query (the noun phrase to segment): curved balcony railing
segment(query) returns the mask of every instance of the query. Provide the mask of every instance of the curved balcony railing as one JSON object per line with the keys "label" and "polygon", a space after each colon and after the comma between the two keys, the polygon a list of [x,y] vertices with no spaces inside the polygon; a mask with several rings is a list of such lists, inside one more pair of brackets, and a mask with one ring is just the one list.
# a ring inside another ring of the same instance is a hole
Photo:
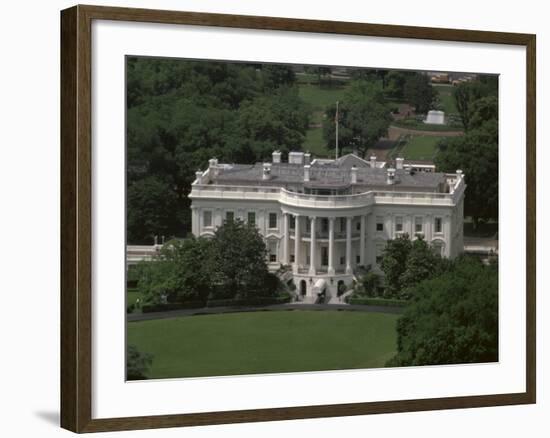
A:
{"label": "curved balcony railing", "polygon": [[376,204],[392,204],[451,206],[455,204],[464,191],[465,185],[461,179],[456,185],[453,193],[411,192],[387,191],[372,191],[350,195],[316,195],[293,192],[280,187],[236,186],[231,186],[200,184],[193,184],[190,198],[203,198],[237,200],[272,200],[288,206],[307,208],[351,208],[364,207]]}

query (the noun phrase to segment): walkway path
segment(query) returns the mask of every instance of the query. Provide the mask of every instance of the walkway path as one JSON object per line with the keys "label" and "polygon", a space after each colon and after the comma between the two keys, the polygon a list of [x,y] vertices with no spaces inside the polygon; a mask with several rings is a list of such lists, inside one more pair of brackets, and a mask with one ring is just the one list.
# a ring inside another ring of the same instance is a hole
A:
{"label": "walkway path", "polygon": [[263,311],[302,310],[325,311],[353,311],[379,313],[401,314],[405,310],[401,307],[382,306],[335,304],[290,304],[282,304],[258,307],[219,307],[192,309],[186,309],[147,313],[133,313],[127,315],[127,321],[130,322],[181,317],[187,316],[215,314]]}
{"label": "walkway path", "polygon": [[426,136],[447,137],[451,137],[460,136],[464,135],[464,131],[458,130],[441,131],[429,130],[418,130],[409,128],[405,128],[394,125],[391,125],[388,130],[388,136],[390,140],[396,140],[402,135],[411,135]]}

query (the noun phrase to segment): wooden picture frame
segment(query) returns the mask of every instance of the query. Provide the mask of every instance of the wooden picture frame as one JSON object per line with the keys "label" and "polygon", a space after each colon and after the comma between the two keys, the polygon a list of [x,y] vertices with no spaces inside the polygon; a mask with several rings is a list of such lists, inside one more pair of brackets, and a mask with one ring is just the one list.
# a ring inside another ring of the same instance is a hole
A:
{"label": "wooden picture frame", "polygon": [[[535,59],[536,35],[524,34],[371,24],[282,18],[87,6],[76,6],[61,12],[61,426],[75,432],[90,432],[294,419],[478,407],[536,403],[536,340],[535,237],[536,199],[535,116],[536,98]],[[527,228],[526,243],[526,391],[519,393],[324,405],[167,415],[92,419],[92,258],[91,254],[92,238],[92,158],[91,154],[92,108],[91,73],[92,69],[91,30],[93,20],[106,20],[303,32],[482,43],[522,46],[526,48],[526,121],[527,169],[526,218]]]}

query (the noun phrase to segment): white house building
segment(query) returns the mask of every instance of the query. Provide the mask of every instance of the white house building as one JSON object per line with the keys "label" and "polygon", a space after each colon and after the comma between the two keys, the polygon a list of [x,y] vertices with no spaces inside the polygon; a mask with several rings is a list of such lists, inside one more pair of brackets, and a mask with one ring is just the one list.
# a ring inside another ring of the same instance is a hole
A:
{"label": "white house building", "polygon": [[414,238],[420,235],[444,256],[453,258],[463,250],[463,205],[465,186],[464,176],[460,170],[453,174],[438,173],[431,169],[423,170],[407,165],[402,158],[396,158],[394,167],[389,167],[375,157],[365,160],[351,153],[334,160],[321,159],[312,161],[309,153],[290,152],[288,162],[281,161],[281,152],[275,151],[271,162],[248,165],[219,163],[214,157],[205,171],[198,171],[189,196],[192,200],[192,231],[195,236],[211,236],[224,220],[239,219],[255,225],[266,241],[270,268],[276,269],[283,265],[291,265],[296,288],[302,296],[312,297],[323,289],[334,297],[339,283],[350,284],[356,269],[362,267],[378,268],[386,241],[404,233]]}

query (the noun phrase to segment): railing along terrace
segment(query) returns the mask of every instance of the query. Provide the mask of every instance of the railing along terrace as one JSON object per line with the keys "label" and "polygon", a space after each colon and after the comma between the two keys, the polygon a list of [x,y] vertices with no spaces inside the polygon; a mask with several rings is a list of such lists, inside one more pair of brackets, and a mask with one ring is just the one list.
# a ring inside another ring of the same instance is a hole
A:
{"label": "railing along terrace", "polygon": [[455,189],[454,193],[416,192],[381,191],[370,191],[358,194],[346,195],[316,195],[293,192],[279,187],[211,185],[205,184],[194,184],[189,198],[241,199],[253,199],[278,201],[287,205],[299,207],[339,208],[352,207],[362,207],[374,204],[406,204],[451,206],[458,200],[465,188],[465,184],[461,181]]}

